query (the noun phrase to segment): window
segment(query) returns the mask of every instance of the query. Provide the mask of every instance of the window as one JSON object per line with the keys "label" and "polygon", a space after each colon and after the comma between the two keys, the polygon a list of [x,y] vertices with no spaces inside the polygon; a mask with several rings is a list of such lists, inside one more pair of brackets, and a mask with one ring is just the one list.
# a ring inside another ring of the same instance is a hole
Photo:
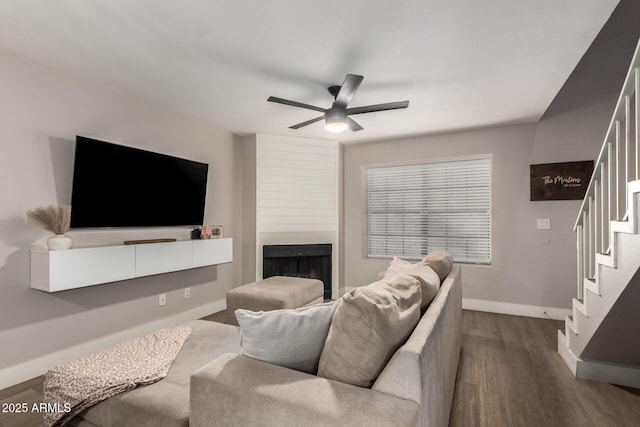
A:
{"label": "window", "polygon": [[452,253],[456,262],[489,264],[491,259],[490,232],[490,203],[491,157],[478,158],[389,166],[371,166],[367,170],[368,234],[368,257],[386,258],[396,256],[407,259],[420,259],[426,254],[435,250],[446,250]]}

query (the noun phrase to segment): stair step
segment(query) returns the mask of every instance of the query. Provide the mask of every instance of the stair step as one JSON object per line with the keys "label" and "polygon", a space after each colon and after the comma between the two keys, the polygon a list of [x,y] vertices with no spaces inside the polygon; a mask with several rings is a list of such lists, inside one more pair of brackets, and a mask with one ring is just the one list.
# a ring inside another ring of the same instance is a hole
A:
{"label": "stair step", "polygon": [[597,283],[594,279],[591,279],[585,278],[584,283],[584,288],[585,292],[588,290],[596,295],[600,296],[600,291],[599,287]]}
{"label": "stair step", "polygon": [[[573,300],[573,308],[583,314],[584,316],[589,317],[587,313],[587,309],[583,299],[579,299],[575,298]],[[574,314],[575,316],[575,311]]]}
{"label": "stair step", "polygon": [[607,266],[612,268],[616,268],[615,256],[613,255],[613,251],[609,251],[609,253],[608,254],[604,254],[598,253],[595,255],[596,259],[596,263]]}
{"label": "stair step", "polygon": [[558,330],[558,346],[567,348],[569,347],[569,343],[567,338],[562,330]]}
{"label": "stair step", "polygon": [[611,221],[610,226],[612,232],[614,232],[630,234],[634,233],[633,225],[634,224],[629,221],[622,220],[620,221]]}
{"label": "stair step", "polygon": [[558,352],[575,377],[577,366],[577,359],[570,348],[568,336],[565,336],[559,329],[558,334]]}
{"label": "stair step", "polygon": [[567,315],[566,317],[565,315],[565,324],[568,329],[577,335],[578,335],[577,327],[574,321],[572,316]]}

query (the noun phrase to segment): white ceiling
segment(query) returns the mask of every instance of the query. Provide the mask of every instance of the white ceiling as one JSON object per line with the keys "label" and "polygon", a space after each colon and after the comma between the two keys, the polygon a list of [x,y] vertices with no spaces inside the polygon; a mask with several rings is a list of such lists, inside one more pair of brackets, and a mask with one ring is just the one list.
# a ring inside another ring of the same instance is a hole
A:
{"label": "white ceiling", "polygon": [[321,121],[296,131],[287,126],[319,116],[317,112],[266,102],[271,95],[328,108],[333,100],[325,88],[342,82],[347,73],[362,74],[365,78],[349,107],[387,102],[409,100],[409,109],[365,114],[353,117],[365,128],[359,132],[348,131],[337,138],[346,143],[536,120],[543,114],[614,9],[619,0],[329,0],[310,2],[295,0],[134,0],[0,0],[0,44],[25,56],[114,90],[142,97],[167,108],[206,119],[234,133],[265,133],[320,138],[333,138]]}

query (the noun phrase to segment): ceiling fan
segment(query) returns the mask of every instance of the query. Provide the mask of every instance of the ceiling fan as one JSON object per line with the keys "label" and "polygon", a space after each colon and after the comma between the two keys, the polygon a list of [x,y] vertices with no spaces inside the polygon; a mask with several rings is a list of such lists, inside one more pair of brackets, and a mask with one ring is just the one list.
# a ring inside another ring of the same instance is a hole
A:
{"label": "ceiling fan", "polygon": [[364,128],[349,116],[357,114],[406,108],[408,107],[409,101],[395,102],[371,105],[359,107],[347,108],[348,105],[363,79],[363,76],[351,74],[347,74],[346,78],[341,86],[331,86],[327,89],[334,98],[334,102],[328,109],[272,96],[268,97],[268,101],[316,111],[324,113],[322,116],[290,126],[291,129],[298,129],[324,119],[326,129],[333,132],[340,132],[344,131],[348,128],[354,131],[359,131]]}

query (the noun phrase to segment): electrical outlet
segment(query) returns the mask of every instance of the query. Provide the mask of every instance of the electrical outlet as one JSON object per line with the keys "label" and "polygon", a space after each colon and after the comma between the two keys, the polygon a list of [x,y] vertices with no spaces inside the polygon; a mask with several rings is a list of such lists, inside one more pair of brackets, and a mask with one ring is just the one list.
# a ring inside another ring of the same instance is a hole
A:
{"label": "electrical outlet", "polygon": [[166,294],[162,293],[164,294],[160,294],[159,297],[158,305],[161,306],[165,306],[166,304]]}
{"label": "electrical outlet", "polygon": [[541,230],[545,229],[549,229],[551,228],[550,223],[550,219],[537,219],[537,229]]}
{"label": "electrical outlet", "polygon": [[185,299],[190,298],[190,288],[188,287],[184,289],[184,297]]}

